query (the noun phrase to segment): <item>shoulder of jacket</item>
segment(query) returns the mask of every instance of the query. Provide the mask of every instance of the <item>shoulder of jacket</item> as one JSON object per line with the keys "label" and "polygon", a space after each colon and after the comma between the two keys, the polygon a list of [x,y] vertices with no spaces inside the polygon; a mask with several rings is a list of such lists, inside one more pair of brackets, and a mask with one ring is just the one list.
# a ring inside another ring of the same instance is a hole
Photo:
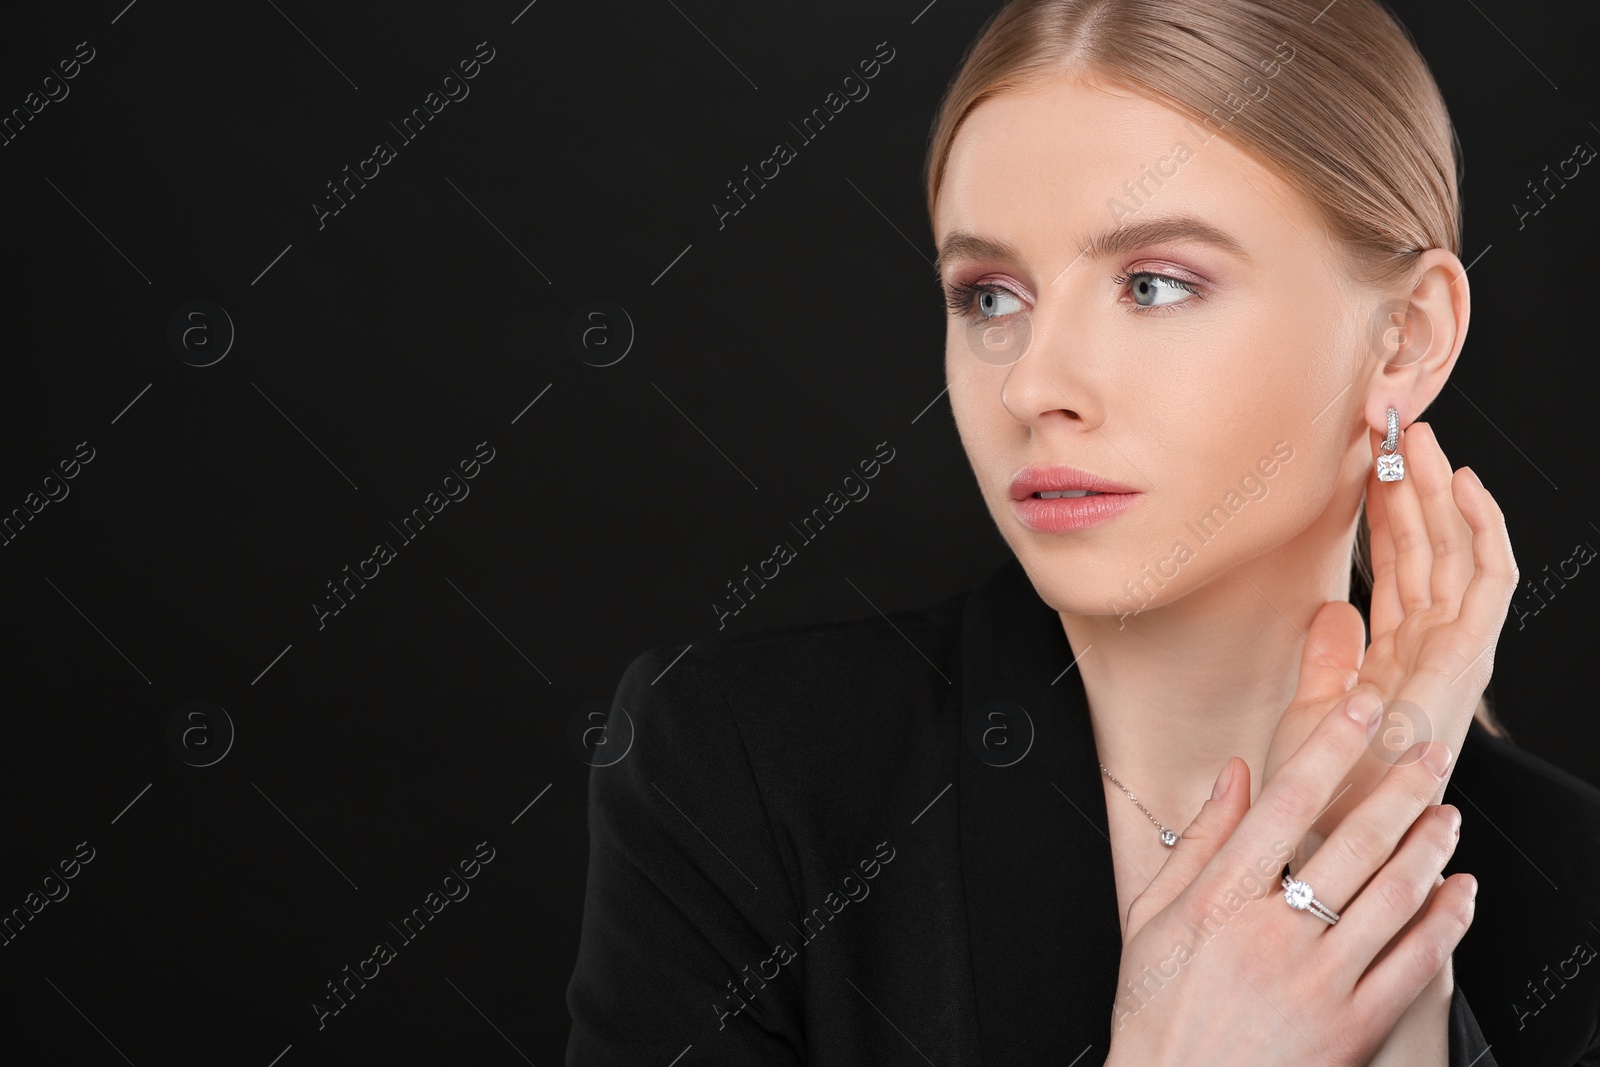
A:
{"label": "shoulder of jacket", "polygon": [[1471,776],[1481,783],[1505,788],[1496,799],[1544,810],[1547,816],[1562,819],[1575,818],[1600,831],[1600,788],[1548,759],[1513,741],[1495,736],[1474,720],[1463,746],[1462,760],[1470,761]]}
{"label": "shoulder of jacket", "polygon": [[[1587,908],[1600,907],[1600,788],[1515,742],[1497,737],[1474,721],[1443,799],[1459,807],[1476,840],[1466,854],[1500,869],[1495,873],[1510,875],[1525,893],[1542,895],[1551,885],[1588,902]],[[1528,896],[1528,917],[1539,910]]]}
{"label": "shoulder of jacket", "polygon": [[820,685],[866,673],[880,676],[929,670],[928,660],[941,664],[956,651],[963,606],[969,591],[962,591],[930,604],[832,620],[785,624],[739,632],[719,632],[696,637],[682,645],[656,646],[645,651],[629,666],[629,672],[656,666],[659,673],[672,661],[705,679],[711,679],[733,691],[753,687],[776,688],[801,680]]}
{"label": "shoulder of jacket", "polygon": [[966,592],[929,605],[834,621],[804,623],[698,638],[683,644],[653,646],[641,652],[626,666],[614,700],[636,720],[641,735],[671,735],[672,747],[738,743],[756,768],[805,765],[824,766],[849,758],[850,753],[897,751],[908,746],[949,694]]}

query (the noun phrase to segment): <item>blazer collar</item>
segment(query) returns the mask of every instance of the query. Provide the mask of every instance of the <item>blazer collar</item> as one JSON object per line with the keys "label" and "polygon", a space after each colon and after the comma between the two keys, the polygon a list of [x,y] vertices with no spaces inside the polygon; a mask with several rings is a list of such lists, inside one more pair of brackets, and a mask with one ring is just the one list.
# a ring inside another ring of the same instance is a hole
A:
{"label": "blazer collar", "polygon": [[1021,564],[1013,557],[965,599],[960,638],[962,737],[958,762],[960,848],[983,1060],[989,1064],[1071,1062],[1089,1046],[1088,1062],[1101,1062],[1108,1049],[1122,942],[1101,773],[1084,689],[1058,613],[1039,597]]}

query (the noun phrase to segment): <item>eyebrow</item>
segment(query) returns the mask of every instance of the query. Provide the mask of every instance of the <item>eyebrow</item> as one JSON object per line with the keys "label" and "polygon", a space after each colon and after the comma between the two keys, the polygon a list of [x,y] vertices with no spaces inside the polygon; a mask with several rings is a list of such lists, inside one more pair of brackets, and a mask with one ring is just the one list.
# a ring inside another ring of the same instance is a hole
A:
{"label": "eyebrow", "polygon": [[[1167,242],[1184,242],[1211,246],[1248,264],[1253,262],[1241,244],[1229,234],[1193,215],[1167,215],[1102,231],[1081,244],[1079,257],[1100,258],[1125,253],[1149,245]],[[935,261],[935,273],[942,278],[946,268],[956,261],[968,258],[991,258],[1020,262],[1022,258],[1015,247],[1006,242],[965,231],[954,231],[946,236]]]}

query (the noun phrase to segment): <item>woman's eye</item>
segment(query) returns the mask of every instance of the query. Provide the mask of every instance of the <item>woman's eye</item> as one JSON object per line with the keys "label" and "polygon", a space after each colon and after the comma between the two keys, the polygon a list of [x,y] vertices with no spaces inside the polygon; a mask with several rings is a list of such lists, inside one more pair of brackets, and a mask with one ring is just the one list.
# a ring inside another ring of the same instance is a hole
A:
{"label": "woman's eye", "polygon": [[1025,309],[1020,298],[1004,287],[991,284],[961,284],[955,286],[947,302],[950,308],[964,317],[974,317],[980,322],[999,318]]}
{"label": "woman's eye", "polygon": [[1132,283],[1130,287],[1136,304],[1144,307],[1163,306],[1185,302],[1187,298],[1184,294],[1196,295],[1197,290],[1187,283],[1169,276],[1147,272],[1134,272],[1114,279],[1118,284]]}
{"label": "woman's eye", "polygon": [[978,291],[977,306],[981,317],[988,318],[1000,317],[1022,309],[1020,300],[1013,294],[1002,288],[991,288]]}

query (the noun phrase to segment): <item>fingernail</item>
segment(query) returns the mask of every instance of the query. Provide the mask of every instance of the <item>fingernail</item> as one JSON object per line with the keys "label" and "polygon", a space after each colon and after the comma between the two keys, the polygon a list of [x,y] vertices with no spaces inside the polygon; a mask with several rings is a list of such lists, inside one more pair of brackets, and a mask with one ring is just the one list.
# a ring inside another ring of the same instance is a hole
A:
{"label": "fingernail", "polygon": [[1439,778],[1443,778],[1450,763],[1452,756],[1450,748],[1442,743],[1430,743],[1428,751],[1422,758],[1423,763]]}
{"label": "fingernail", "polygon": [[1376,722],[1382,706],[1381,702],[1376,695],[1369,692],[1363,692],[1348,698],[1345,704],[1346,714],[1355,721],[1369,726]]}
{"label": "fingernail", "polygon": [[1228,789],[1233,775],[1233,767],[1231,757],[1217,779],[1212,795],[1213,800],[1220,799]]}

